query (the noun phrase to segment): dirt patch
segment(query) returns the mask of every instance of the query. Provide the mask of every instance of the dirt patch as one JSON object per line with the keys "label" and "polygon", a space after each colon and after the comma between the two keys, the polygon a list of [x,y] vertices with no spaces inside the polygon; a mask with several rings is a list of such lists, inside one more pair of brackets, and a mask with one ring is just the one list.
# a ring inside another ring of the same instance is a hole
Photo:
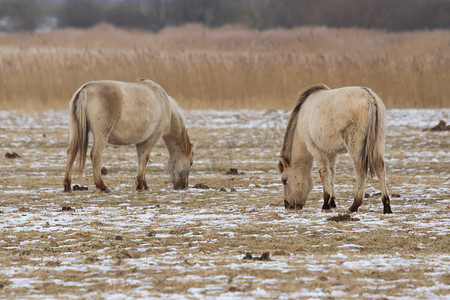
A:
{"label": "dirt patch", "polygon": [[244,255],[243,260],[263,261],[271,261],[270,257],[270,253],[269,252],[265,252],[259,257],[253,257],[251,253],[247,252],[245,256]]}
{"label": "dirt patch", "polygon": [[348,214],[338,214],[338,215],[327,219],[327,221],[343,222],[348,221],[360,221],[360,219],[358,218],[353,218]]}
{"label": "dirt patch", "polygon": [[10,153],[11,152],[6,152],[8,153],[5,153],[4,157],[10,159],[20,158],[21,157],[18,153],[14,152]]}
{"label": "dirt patch", "polygon": [[239,172],[237,168],[230,168],[229,171],[226,172],[226,175],[241,175],[245,173],[243,172]]}
{"label": "dirt patch", "polygon": [[207,189],[211,188],[206,184],[200,183],[197,184],[196,185],[195,183],[194,188],[199,189]]}
{"label": "dirt patch", "polygon": [[450,131],[450,125],[446,125],[446,122],[444,120],[440,120],[438,124],[438,125],[435,126],[431,128],[427,129],[424,130],[426,131]]}
{"label": "dirt patch", "polygon": [[62,211],[75,211],[75,209],[69,206],[63,206],[61,210]]}

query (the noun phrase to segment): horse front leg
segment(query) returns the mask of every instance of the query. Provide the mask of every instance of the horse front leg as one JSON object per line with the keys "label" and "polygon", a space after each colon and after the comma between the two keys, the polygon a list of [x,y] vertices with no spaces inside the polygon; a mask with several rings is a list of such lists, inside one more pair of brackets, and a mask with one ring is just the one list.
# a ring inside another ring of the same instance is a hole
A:
{"label": "horse front leg", "polygon": [[[332,196],[332,191],[330,183],[330,170],[328,157],[321,150],[314,147],[313,152],[313,156],[315,157],[320,177],[323,187],[323,202],[322,209],[328,210],[333,206],[330,206],[330,200]],[[335,203],[334,206],[335,208]]]}
{"label": "horse front leg", "polygon": [[148,190],[149,188],[146,182],[145,173],[146,166],[149,160],[151,150],[158,139],[159,135],[154,133],[151,137],[142,143],[136,144],[136,148],[138,159],[138,167],[136,180],[137,182],[136,190],[140,191],[146,189],[144,190]]}

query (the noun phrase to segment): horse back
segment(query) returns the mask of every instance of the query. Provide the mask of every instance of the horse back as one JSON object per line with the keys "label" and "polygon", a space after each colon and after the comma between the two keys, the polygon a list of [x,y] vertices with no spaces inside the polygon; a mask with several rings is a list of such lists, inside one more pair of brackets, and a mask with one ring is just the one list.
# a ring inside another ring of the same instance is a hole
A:
{"label": "horse back", "polygon": [[304,137],[326,152],[332,152],[337,153],[345,151],[345,146],[344,133],[350,128],[365,128],[368,121],[369,102],[374,98],[366,91],[360,87],[347,87],[331,90],[325,90],[312,94],[303,105],[302,111],[299,117],[298,131],[303,132]]}
{"label": "horse back", "polygon": [[170,118],[170,104],[163,89],[155,84],[143,84],[139,82],[99,81],[94,81],[86,84],[85,89],[87,96],[87,117],[91,128],[96,129],[100,132],[106,131],[110,133],[109,142],[115,144],[134,144],[139,143],[145,140],[156,131],[163,131],[162,127],[167,127],[168,123],[167,118]]}

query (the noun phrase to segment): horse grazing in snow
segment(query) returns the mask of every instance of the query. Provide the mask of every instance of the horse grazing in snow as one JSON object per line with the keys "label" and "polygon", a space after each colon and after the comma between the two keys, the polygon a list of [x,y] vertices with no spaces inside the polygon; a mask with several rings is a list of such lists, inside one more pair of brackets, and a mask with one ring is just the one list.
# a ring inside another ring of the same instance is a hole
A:
{"label": "horse grazing in snow", "polygon": [[354,200],[348,211],[356,212],[362,203],[366,181],[368,173],[377,176],[381,185],[383,208],[385,214],[391,213],[390,201],[385,180],[384,143],[385,133],[385,107],[381,99],[369,88],[359,87],[345,87],[337,89],[331,89],[322,84],[313,86],[302,92],[288,122],[282,146],[278,167],[284,187],[284,204],[286,209],[301,209],[305,204],[307,197],[313,186],[313,179],[311,175],[314,158],[315,159],[323,186],[323,204],[322,209],[336,208],[334,184],[335,168],[337,155],[348,151],[353,162],[357,178]]}
{"label": "horse grazing in snow", "polygon": [[102,152],[107,143],[118,145],[128,145],[135,144],[138,158],[137,190],[148,189],[145,177],[145,169],[152,148],[161,136],[169,151],[168,169],[175,189],[183,189],[188,187],[188,178],[193,159],[193,148],[188,136],[181,113],[177,104],[159,85],[149,80],[142,79],[137,82],[103,81],[94,81],[86,83],[79,88],[72,97],[69,108],[70,112],[70,140],[67,152],[68,156],[64,182],[64,192],[71,191],[71,172],[74,161],[78,153],[78,164],[80,176],[82,174],[85,164],[88,145],[88,135],[90,130],[93,134],[94,140],[91,155],[94,181],[97,188],[106,192],[110,191],[103,182],[100,169]]}

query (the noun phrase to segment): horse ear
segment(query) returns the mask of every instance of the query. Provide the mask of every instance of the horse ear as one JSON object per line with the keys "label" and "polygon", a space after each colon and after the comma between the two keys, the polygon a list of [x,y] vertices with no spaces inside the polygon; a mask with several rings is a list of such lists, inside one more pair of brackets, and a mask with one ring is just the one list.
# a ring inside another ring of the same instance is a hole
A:
{"label": "horse ear", "polygon": [[282,156],[280,156],[279,159],[278,170],[279,168],[280,173],[284,173],[283,172],[285,168],[290,166],[289,162]]}
{"label": "horse ear", "polygon": [[280,173],[283,173],[284,169],[284,167],[282,163],[281,162],[280,160],[278,164],[278,169]]}

